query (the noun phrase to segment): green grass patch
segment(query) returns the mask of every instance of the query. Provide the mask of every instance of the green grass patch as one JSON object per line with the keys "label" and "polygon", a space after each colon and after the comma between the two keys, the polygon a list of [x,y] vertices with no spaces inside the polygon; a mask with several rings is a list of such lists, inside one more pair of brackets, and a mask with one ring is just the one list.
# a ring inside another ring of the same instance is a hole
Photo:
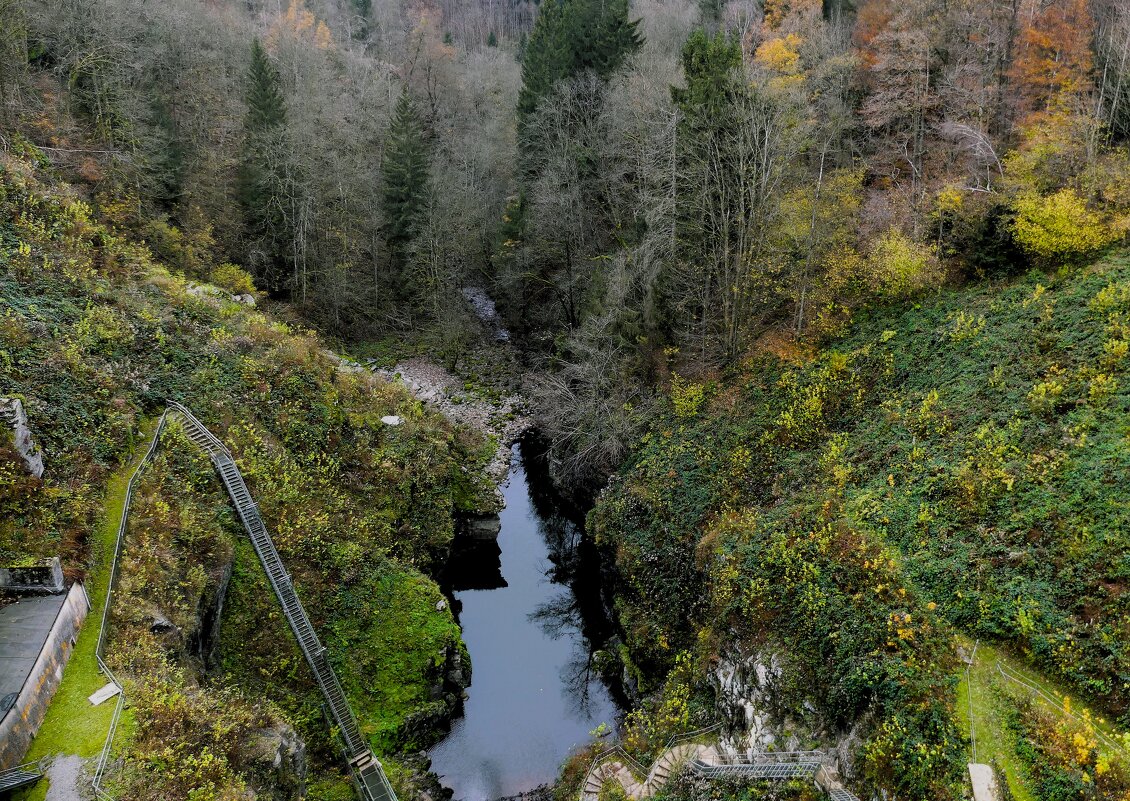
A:
{"label": "green grass patch", "polygon": [[[90,758],[101,752],[115,707],[113,699],[95,707],[86,699],[107,683],[106,677],[100,673],[95,655],[111,560],[124,509],[125,496],[130,478],[144,455],[157,421],[151,420],[142,425],[141,447],[137,448],[131,459],[115,471],[107,482],[103,509],[92,544],[92,566],[85,584],[92,606],[81,629],[76,646],[65,668],[64,675],[27,756],[28,761],[61,754]],[[17,797],[20,801],[39,801],[46,796],[47,782],[42,782]],[[129,712],[123,715],[121,734],[129,734]]]}
{"label": "green grass patch", "polygon": [[[1071,698],[1070,708],[1075,715],[1081,714],[1086,707],[1043,675],[1036,673],[1025,663],[997,647],[979,643],[974,661],[959,683],[957,709],[963,732],[967,737],[975,735],[977,762],[987,764],[994,761],[1004,773],[1014,797],[1019,801],[1037,801],[1015,749],[1015,735],[1008,730],[1006,724],[1008,700],[1006,695],[1028,695],[1038,705],[1058,715],[1065,715],[1064,698]],[[1001,675],[998,663],[1023,677],[1057,702],[1052,702]],[[1117,742],[1127,737],[1104,718],[1092,711],[1092,720],[1098,729]],[[967,650],[972,648],[972,641],[963,641]],[[1100,751],[1109,751],[1100,739]]]}
{"label": "green grass patch", "polygon": [[[996,669],[997,650],[987,645],[978,645],[974,662],[963,676],[958,688],[957,711],[963,733],[976,742],[976,761],[985,764],[994,762],[1004,774],[1015,801],[1036,801],[1036,797],[1027,783],[1022,764],[1013,747],[1014,737],[1005,727],[1005,701],[1001,696],[998,687],[1001,678]],[[967,643],[966,648],[972,648],[972,643]]]}

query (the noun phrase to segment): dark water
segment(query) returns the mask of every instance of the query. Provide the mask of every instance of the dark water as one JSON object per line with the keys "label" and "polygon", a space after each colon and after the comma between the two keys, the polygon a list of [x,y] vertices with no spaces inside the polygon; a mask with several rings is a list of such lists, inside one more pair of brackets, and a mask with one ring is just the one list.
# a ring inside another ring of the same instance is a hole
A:
{"label": "dark water", "polygon": [[529,441],[516,447],[514,465],[504,492],[506,500],[498,541],[455,551],[445,580],[452,590],[474,672],[463,719],[456,721],[448,737],[431,750],[432,768],[460,801],[486,801],[523,792],[554,780],[566,755],[589,740],[589,732],[603,722],[613,727],[618,710],[608,690],[590,668],[590,654],[612,634],[601,604],[597,561],[580,535],[580,525],[563,510],[548,485],[537,446]]}

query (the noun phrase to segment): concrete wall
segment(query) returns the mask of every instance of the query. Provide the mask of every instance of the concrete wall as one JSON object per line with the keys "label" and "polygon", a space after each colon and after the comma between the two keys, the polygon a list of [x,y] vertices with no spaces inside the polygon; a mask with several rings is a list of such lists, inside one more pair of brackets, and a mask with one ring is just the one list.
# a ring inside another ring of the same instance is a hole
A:
{"label": "concrete wall", "polygon": [[0,770],[15,766],[21,763],[45,715],[48,706],[62,677],[64,667],[72,652],[81,624],[89,609],[88,599],[81,585],[77,583],[72,586],[48,636],[43,648],[14,705],[0,721]]}
{"label": "concrete wall", "polygon": [[41,565],[26,567],[0,567],[0,589],[18,592],[39,592],[53,594],[62,594],[65,590],[64,575],[59,557],[53,557]]}

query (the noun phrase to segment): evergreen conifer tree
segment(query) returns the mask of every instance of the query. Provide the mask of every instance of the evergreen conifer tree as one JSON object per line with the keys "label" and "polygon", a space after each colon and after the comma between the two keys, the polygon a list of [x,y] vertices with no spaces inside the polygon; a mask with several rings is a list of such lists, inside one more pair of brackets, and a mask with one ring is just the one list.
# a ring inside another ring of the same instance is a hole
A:
{"label": "evergreen conifer tree", "polygon": [[251,256],[247,261],[257,275],[259,285],[277,293],[285,288],[285,275],[282,239],[284,221],[282,200],[285,177],[281,159],[285,132],[286,110],[278,73],[261,43],[257,38],[252,44],[251,60],[248,73],[243,158],[239,173],[239,197],[244,213],[246,233],[251,243]]}
{"label": "evergreen conifer tree", "polygon": [[519,97],[519,123],[531,114],[558,81],[589,71],[607,81],[627,56],[641,47],[642,39],[637,29],[638,21],[628,21],[628,0],[544,0],[540,7],[535,25],[523,54],[523,84]]}
{"label": "evergreen conifer tree", "polygon": [[252,44],[252,54],[249,75],[247,124],[250,131],[255,132],[265,131],[285,122],[285,103],[281,93],[279,76],[266,51],[259,40],[255,39]]}
{"label": "evergreen conifer tree", "polygon": [[390,126],[381,172],[383,227],[394,270],[401,273],[405,265],[408,247],[416,232],[423,209],[429,174],[429,154],[423,124],[406,89],[398,99]]}

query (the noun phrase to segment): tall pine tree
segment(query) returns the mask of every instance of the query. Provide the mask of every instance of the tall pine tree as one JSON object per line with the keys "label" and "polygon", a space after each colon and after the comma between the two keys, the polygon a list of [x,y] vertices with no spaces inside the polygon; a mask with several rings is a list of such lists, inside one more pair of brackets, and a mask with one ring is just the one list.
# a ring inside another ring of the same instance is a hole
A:
{"label": "tall pine tree", "polygon": [[409,287],[403,286],[403,273],[407,260],[408,247],[417,231],[424,205],[429,175],[429,155],[423,124],[406,89],[398,99],[390,125],[381,171],[383,228],[393,270],[401,285],[397,287],[398,294],[404,295]]}
{"label": "tall pine tree", "polygon": [[283,165],[286,110],[278,73],[260,42],[257,38],[253,43],[248,75],[243,156],[239,174],[239,198],[244,214],[245,228],[249,243],[248,263],[256,274],[260,285],[275,293],[286,290],[285,249],[283,245],[285,169]]}
{"label": "tall pine tree", "polygon": [[628,21],[628,0],[543,0],[535,24],[523,54],[523,80],[518,107],[520,123],[536,110],[539,103],[558,81],[578,75],[588,69],[606,81],[627,57],[641,46],[642,38],[637,29],[639,21]]}

